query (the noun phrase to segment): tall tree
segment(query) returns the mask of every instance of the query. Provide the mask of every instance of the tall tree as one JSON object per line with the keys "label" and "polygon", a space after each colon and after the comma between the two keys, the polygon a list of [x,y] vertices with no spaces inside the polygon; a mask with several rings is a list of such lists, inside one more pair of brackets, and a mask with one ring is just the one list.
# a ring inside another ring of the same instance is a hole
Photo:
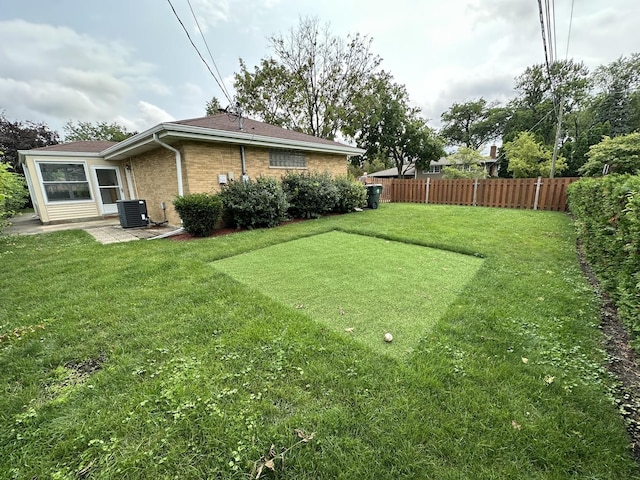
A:
{"label": "tall tree", "polygon": [[[515,89],[518,96],[507,105],[511,112],[505,126],[503,141],[513,140],[521,131],[532,130],[543,140],[544,145],[552,147],[555,141],[558,107],[562,100],[564,115],[569,115],[583,106],[588,97],[590,87],[589,70],[582,62],[577,63],[572,60],[554,62],[548,71],[544,64],[540,64],[529,67],[520,76],[516,77]],[[565,132],[561,137],[561,141],[565,140],[567,136]]]}
{"label": "tall tree", "polygon": [[116,123],[98,122],[95,123],[78,121],[75,125],[72,121],[68,121],[63,127],[66,142],[79,141],[107,141],[120,142],[136,134],[138,132],[130,132],[123,126]]}
{"label": "tall tree", "polygon": [[611,128],[611,134],[614,136],[627,134],[640,127],[638,123],[639,115],[637,111],[638,101],[638,90],[640,86],[640,53],[634,53],[627,57],[621,57],[608,65],[598,67],[592,76],[597,90],[593,106],[596,116],[596,121],[600,123],[608,122]]}
{"label": "tall tree", "polygon": [[206,107],[206,116],[212,116],[218,114],[223,108],[220,102],[217,97],[213,96],[211,100],[207,102]]}
{"label": "tall tree", "polygon": [[365,159],[376,158],[391,158],[400,176],[404,175],[411,166],[423,169],[428,169],[430,162],[439,158],[444,154],[442,143],[433,130],[428,127],[425,120],[420,117],[418,109],[410,106],[406,87],[393,82],[391,75],[384,72],[371,78],[366,88],[360,92],[354,100],[354,111],[345,127],[345,133],[354,139],[359,147],[366,149]]}
{"label": "tall tree", "polygon": [[19,163],[18,158],[18,150],[25,150],[53,145],[59,143],[59,136],[57,132],[50,130],[48,126],[42,122],[34,122],[28,121],[25,123],[18,121],[9,121],[0,111],[0,153],[0,162],[10,164],[14,173],[22,173],[22,167]]}
{"label": "tall tree", "polygon": [[462,103],[454,103],[449,109],[440,116],[444,125],[440,131],[441,137],[451,145],[461,146],[475,150],[480,149],[490,141],[498,137],[502,131],[503,124],[506,119],[506,110],[498,107],[494,102],[489,104],[482,96],[479,100]]}
{"label": "tall tree", "polygon": [[234,86],[237,92],[237,98],[244,111],[257,116],[268,122],[324,138],[333,139],[342,129],[346,118],[351,114],[353,101],[380,64],[381,59],[371,52],[371,40],[368,36],[350,35],[345,40],[332,34],[328,25],[321,26],[317,17],[301,18],[298,26],[286,35],[279,35],[269,38],[274,57],[264,59],[250,73],[244,62],[240,60],[240,72],[235,74]]}

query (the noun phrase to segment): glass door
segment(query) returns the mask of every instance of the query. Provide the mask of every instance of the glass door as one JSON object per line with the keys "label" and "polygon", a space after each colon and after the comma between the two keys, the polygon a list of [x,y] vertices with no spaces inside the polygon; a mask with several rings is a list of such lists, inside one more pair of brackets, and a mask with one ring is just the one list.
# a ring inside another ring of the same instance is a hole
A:
{"label": "glass door", "polygon": [[94,170],[99,190],[98,198],[99,198],[101,210],[103,215],[110,214],[114,214],[118,213],[117,206],[117,201],[122,199],[122,189],[119,172],[117,167],[95,167]]}

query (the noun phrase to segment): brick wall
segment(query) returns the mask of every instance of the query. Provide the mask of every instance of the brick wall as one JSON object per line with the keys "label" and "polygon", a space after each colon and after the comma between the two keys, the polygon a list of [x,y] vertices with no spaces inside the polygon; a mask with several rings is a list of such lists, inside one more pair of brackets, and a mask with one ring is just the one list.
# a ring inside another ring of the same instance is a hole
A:
{"label": "brick wall", "polygon": [[[130,164],[137,198],[146,199],[149,214],[154,221],[160,221],[163,217],[160,203],[165,202],[167,209],[167,219],[171,225],[180,225],[179,217],[173,208],[173,200],[178,193],[175,160],[175,153],[161,147],[129,159],[126,163]],[[182,153],[183,190],[185,194],[202,192],[209,193],[219,191],[218,174],[228,175],[232,173],[236,181],[240,181],[242,176],[240,149],[238,145],[188,141],[173,145]],[[279,178],[292,169],[269,167],[269,149],[257,147],[245,147],[245,154],[247,173],[252,179],[262,176]],[[307,169],[294,169],[298,171],[311,171],[328,172],[333,176],[347,174],[347,156],[341,155],[307,152]]]}
{"label": "brick wall", "polygon": [[[134,185],[134,191],[137,198],[146,200],[149,215],[153,221],[163,221],[163,214],[160,204],[165,201],[167,218],[171,225],[180,225],[180,220],[173,207],[173,200],[178,193],[176,164],[175,155],[172,151],[160,147],[133,157],[123,163],[131,165],[131,174]],[[185,169],[183,163],[183,178]]]}

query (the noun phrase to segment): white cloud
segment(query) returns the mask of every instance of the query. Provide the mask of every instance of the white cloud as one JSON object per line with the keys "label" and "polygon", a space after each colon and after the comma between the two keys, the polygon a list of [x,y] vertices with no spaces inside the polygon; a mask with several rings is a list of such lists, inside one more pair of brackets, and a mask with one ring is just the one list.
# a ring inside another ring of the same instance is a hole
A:
{"label": "white cloud", "polygon": [[53,128],[58,128],[68,120],[101,121],[111,118],[131,107],[130,102],[137,89],[141,87],[154,92],[167,94],[169,90],[163,83],[153,77],[154,65],[134,59],[132,49],[117,41],[103,41],[86,34],[79,33],[70,28],[28,22],[23,20],[0,21],[0,64],[2,68],[0,75],[0,106],[13,118],[40,120],[44,117],[54,123]]}
{"label": "white cloud", "polygon": [[131,131],[136,131],[140,132],[152,127],[160,123],[172,121],[176,119],[170,114],[161,108],[145,101],[139,101],[137,105],[137,115],[133,118],[120,115],[114,118],[115,122],[124,126]]}
{"label": "white cloud", "polygon": [[[203,33],[207,33],[210,27],[214,27],[221,22],[228,22],[230,18],[230,6],[228,0],[192,0],[191,4]],[[189,10],[189,18],[192,18],[191,12]]]}

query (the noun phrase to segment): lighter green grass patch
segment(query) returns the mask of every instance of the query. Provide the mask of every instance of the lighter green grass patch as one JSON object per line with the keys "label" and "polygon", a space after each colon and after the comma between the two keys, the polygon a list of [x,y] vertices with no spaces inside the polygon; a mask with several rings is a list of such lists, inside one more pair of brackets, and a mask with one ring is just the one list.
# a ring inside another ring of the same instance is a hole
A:
{"label": "lighter green grass patch", "polygon": [[[359,235],[333,231],[264,248],[214,262],[214,267],[240,282],[325,324],[334,331],[394,356],[401,356],[411,351],[442,315],[482,266],[484,260],[474,257],[420,246]],[[382,340],[386,332],[391,332],[395,340],[389,344]]]}

